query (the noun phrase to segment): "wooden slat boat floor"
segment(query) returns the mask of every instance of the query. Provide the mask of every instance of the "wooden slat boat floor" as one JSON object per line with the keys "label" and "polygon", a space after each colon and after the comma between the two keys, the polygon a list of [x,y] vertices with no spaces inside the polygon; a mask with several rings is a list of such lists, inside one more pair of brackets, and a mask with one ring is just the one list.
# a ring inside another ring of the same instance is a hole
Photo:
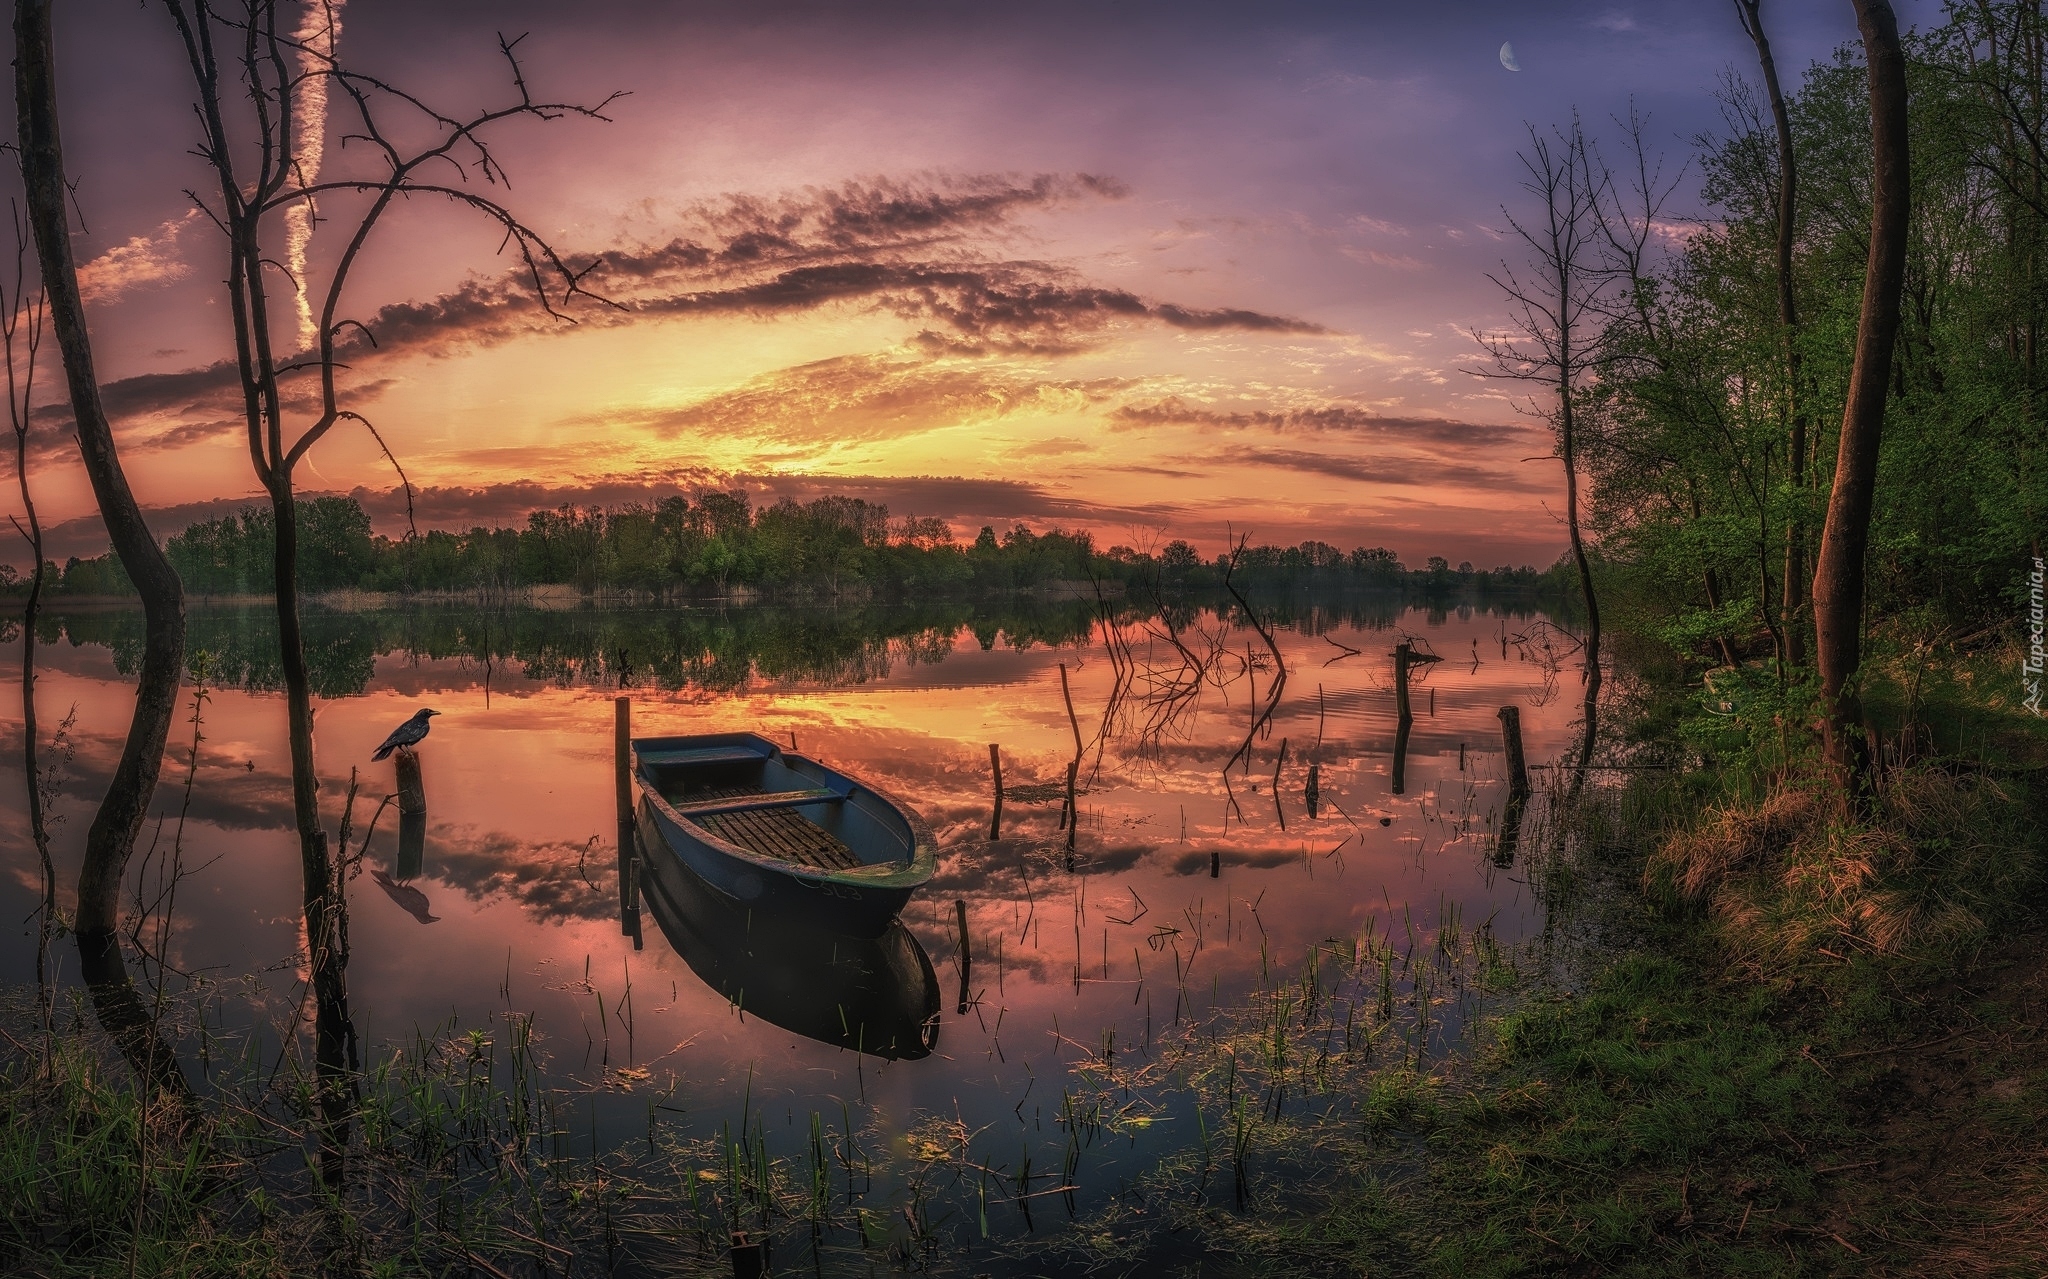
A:
{"label": "wooden slat boat floor", "polygon": [[755,794],[676,803],[674,807],[679,814],[692,817],[714,814],[722,810],[761,809],[776,807],[791,807],[824,802],[838,802],[846,797],[839,792],[824,788],[814,788],[796,791],[776,792],[760,792]]}
{"label": "wooden slat boat floor", "polygon": [[[819,870],[830,871],[852,869],[862,864],[847,845],[788,807],[702,815],[693,819],[716,834],[754,852]],[[672,803],[688,804],[761,795],[763,791],[752,787],[699,788],[671,799]]]}

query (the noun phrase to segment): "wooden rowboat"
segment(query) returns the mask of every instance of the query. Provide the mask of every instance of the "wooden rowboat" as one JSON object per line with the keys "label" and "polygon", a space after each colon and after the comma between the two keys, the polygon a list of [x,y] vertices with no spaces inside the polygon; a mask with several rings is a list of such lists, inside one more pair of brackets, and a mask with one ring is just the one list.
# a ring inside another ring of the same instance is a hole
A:
{"label": "wooden rowboat", "polygon": [[906,806],[846,773],[784,749],[759,734],[737,733],[635,739],[633,775],[640,794],[637,817],[646,857],[675,857],[716,894],[736,906],[760,908],[784,920],[844,935],[872,938],[882,935],[913,892],[931,879],[937,865],[936,844],[925,823]]}
{"label": "wooden rowboat", "polygon": [[792,922],[769,910],[738,906],[714,893],[677,858],[648,859],[641,883],[645,901],[665,938],[700,980],[741,1012],[819,1042],[891,1059],[922,1059],[934,1050],[940,1029],[941,991],[930,957],[900,920],[891,921],[877,938],[853,938]]}

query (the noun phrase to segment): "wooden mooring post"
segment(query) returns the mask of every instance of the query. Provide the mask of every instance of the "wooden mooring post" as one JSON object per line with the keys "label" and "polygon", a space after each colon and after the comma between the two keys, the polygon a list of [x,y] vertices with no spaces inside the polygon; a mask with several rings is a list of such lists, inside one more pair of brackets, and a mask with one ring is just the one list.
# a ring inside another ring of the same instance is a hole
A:
{"label": "wooden mooring post", "polygon": [[421,762],[415,750],[410,747],[399,747],[394,756],[399,814],[399,835],[394,877],[399,883],[408,883],[424,873],[427,808]]}
{"label": "wooden mooring post", "polygon": [[731,1234],[729,1257],[734,1279],[766,1279],[770,1272],[766,1240],[753,1240],[746,1231],[736,1231]]}
{"label": "wooden mooring post", "polygon": [[622,827],[630,825],[633,819],[633,804],[631,770],[631,698],[624,696],[615,698],[615,795],[618,821]]}
{"label": "wooden mooring post", "polygon": [[970,999],[971,966],[972,960],[967,918],[967,905],[963,899],[956,899],[955,908],[958,936],[960,967],[960,980],[956,1014],[964,1016],[968,1011]]}
{"label": "wooden mooring post", "polygon": [[1497,711],[1502,727],[1510,793],[1511,797],[1526,798],[1530,792],[1521,731],[1519,709],[1513,706],[1503,706]]}
{"label": "wooden mooring post", "polygon": [[1411,645],[1403,643],[1395,647],[1393,657],[1397,718],[1402,724],[1412,722],[1412,714],[1409,684],[1409,670],[1413,655]]}
{"label": "wooden mooring post", "polygon": [[1078,812],[1076,799],[1079,759],[1069,762],[1067,771],[1065,804],[1066,808],[1066,848],[1069,853],[1074,852],[1076,831],[1078,824]]}
{"label": "wooden mooring post", "polygon": [[1003,808],[1003,788],[999,744],[989,744],[989,751],[993,781],[993,804],[990,829],[988,838],[991,843],[1000,838],[1000,830]]}
{"label": "wooden mooring post", "polygon": [[633,799],[631,697],[620,696],[615,699],[615,800],[617,823],[617,859],[622,935],[633,937],[636,950],[642,945],[639,915],[639,873]]}
{"label": "wooden mooring post", "polygon": [[1496,867],[1505,868],[1513,865],[1518,845],[1527,798],[1521,795],[1511,794],[1503,812],[1501,828],[1498,835],[1492,861]]}
{"label": "wooden mooring post", "polygon": [[400,814],[424,814],[427,810],[421,763],[414,748],[402,746],[397,749],[394,758]]}
{"label": "wooden mooring post", "polygon": [[1392,763],[1391,793],[1397,796],[1405,794],[1406,758],[1413,727],[1412,717],[1402,716],[1397,724]]}

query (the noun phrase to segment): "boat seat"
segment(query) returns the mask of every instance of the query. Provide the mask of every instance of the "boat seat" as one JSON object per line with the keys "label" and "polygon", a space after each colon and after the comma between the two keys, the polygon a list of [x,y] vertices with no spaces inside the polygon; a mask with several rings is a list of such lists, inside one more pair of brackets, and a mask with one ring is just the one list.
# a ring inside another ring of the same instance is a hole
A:
{"label": "boat seat", "polygon": [[762,751],[741,747],[705,747],[701,748],[647,749],[635,749],[641,763],[653,765],[754,762],[768,758]]}
{"label": "boat seat", "polygon": [[695,817],[769,809],[795,807],[809,804],[844,801],[848,796],[836,791],[823,788],[759,794],[751,796],[717,798],[687,803],[672,803],[673,810],[680,816]]}

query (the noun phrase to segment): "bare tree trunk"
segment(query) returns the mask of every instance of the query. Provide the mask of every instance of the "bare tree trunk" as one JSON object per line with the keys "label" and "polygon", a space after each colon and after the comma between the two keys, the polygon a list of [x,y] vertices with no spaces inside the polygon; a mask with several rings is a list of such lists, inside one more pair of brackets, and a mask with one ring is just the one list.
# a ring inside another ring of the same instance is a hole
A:
{"label": "bare tree trunk", "polygon": [[[1566,519],[1569,541],[1587,613],[1584,673],[1586,734],[1574,774],[1573,789],[1582,783],[1593,752],[1601,682],[1599,605],[1581,527],[1575,389],[1598,356],[1598,327],[1591,342],[1581,343],[1582,322],[1599,323],[1605,291],[1617,274],[1610,264],[1599,261],[1595,238],[1603,233],[1616,251],[1633,252],[1607,225],[1601,206],[1612,179],[1591,151],[1576,116],[1568,131],[1557,131],[1554,144],[1531,127],[1530,149],[1519,157],[1528,176],[1523,188],[1541,201],[1542,220],[1525,222],[1503,208],[1510,228],[1530,249],[1535,273],[1526,283],[1507,264],[1491,278],[1507,297],[1521,336],[1507,339],[1479,338],[1496,362],[1495,376],[1540,383],[1560,396],[1554,420],[1566,483]],[[1654,210],[1654,179],[1645,173],[1644,196]],[[1640,259],[1630,257],[1631,272]]]}
{"label": "bare tree trunk", "polygon": [[[199,151],[217,178],[218,205],[207,207],[229,242],[227,288],[251,461],[270,498],[275,537],[272,578],[287,700],[295,824],[299,844],[321,1114],[322,1176],[331,1187],[342,1181],[355,1097],[354,1033],[346,999],[347,925],[345,891],[320,816],[310,688],[299,607],[293,468],[336,424],[353,421],[383,443],[366,418],[343,407],[338,381],[337,337],[350,324],[368,338],[370,330],[337,311],[351,269],[384,213],[403,197],[424,194],[482,214],[497,223],[526,266],[543,308],[556,315],[545,290],[548,279],[559,279],[564,303],[583,290],[580,275],[499,203],[469,187],[430,182],[421,171],[440,172],[458,149],[487,173],[499,171],[483,135],[488,126],[513,116],[602,118],[601,108],[533,100],[513,52],[518,40],[499,40],[516,97],[511,104],[461,120],[434,115],[437,135],[413,153],[400,149],[379,123],[379,104],[422,110],[420,101],[369,78],[344,72],[334,59],[333,9],[324,34],[285,34],[279,22],[290,9],[274,0],[247,0],[240,13],[218,12],[208,0],[164,0],[193,74],[203,138]],[[288,432],[264,272],[276,265],[263,251],[266,218],[312,217],[316,201],[331,193],[368,196],[322,289],[303,279],[294,281],[319,321],[300,336],[310,347],[288,363],[318,379],[318,410],[301,430]],[[316,82],[351,104],[356,137],[377,157],[375,176],[322,177],[301,131],[325,129],[324,116],[301,118],[302,96]],[[227,111],[235,103],[247,104],[249,116],[230,130]]]}
{"label": "bare tree trunk", "polygon": [[10,297],[0,285],[0,345],[4,345],[9,418],[15,437],[15,463],[24,516],[11,519],[31,551],[33,565],[22,615],[21,685],[23,704],[23,764],[31,839],[36,848],[42,880],[38,924],[36,962],[38,1027],[47,1038],[53,1028],[55,998],[50,954],[58,907],[57,882],[45,809],[36,700],[37,629],[46,574],[43,535],[27,472],[35,371],[45,309],[40,288],[31,300],[27,262],[29,231],[16,214],[16,257]]}
{"label": "bare tree trunk", "polygon": [[68,235],[66,186],[58,119],[49,0],[17,0],[15,11],[17,116],[26,201],[55,334],[61,349],[81,455],[115,552],[141,597],[145,615],[145,639],[132,722],[110,785],[89,828],[80,879],[75,929],[85,974],[100,1018],[140,1077],[190,1103],[190,1090],[174,1057],[153,1026],[129,979],[115,933],[123,874],[156,786],[179,688],[185,635],[181,582],[147,526],[125,477],[97,384],[87,324]]}
{"label": "bare tree trunk", "polygon": [[[1600,651],[1601,631],[1598,600],[1581,530],[1576,463],[1576,433],[1569,372],[1561,379],[1560,432],[1560,453],[1566,473],[1566,520],[1570,546],[1579,578],[1586,614],[1583,711],[1585,726],[1573,789],[1582,784],[1593,754],[1596,738],[1598,701],[1602,680]],[[1564,339],[1569,352],[1569,336]]]}
{"label": "bare tree trunk", "polygon": [[1856,348],[1837,455],[1837,465],[1813,583],[1817,657],[1826,711],[1826,754],[1843,784],[1856,796],[1867,799],[1871,763],[1864,735],[1857,682],[1865,585],[1865,560],[1887,392],[1899,319],[1910,210],[1907,93],[1904,58],[1892,8],[1885,0],[1852,0],[1865,47],[1872,124],[1873,214]]}
{"label": "bare tree trunk", "polygon": [[[1798,343],[1799,324],[1793,270],[1796,217],[1797,174],[1789,118],[1770,46],[1760,21],[1760,0],[1737,0],[1740,17],[1757,50],[1777,138],[1779,181],[1776,238],[1776,285],[1786,371],[1786,412],[1789,424],[1788,481],[1796,491],[1806,486],[1807,424],[1800,393],[1802,358]],[[1787,521],[1783,596],[1780,613],[1786,661],[1796,668],[1807,661],[1800,614],[1806,577],[1804,526],[1797,510]]]}
{"label": "bare tree trunk", "polygon": [[[37,628],[45,576],[42,533],[26,476],[26,416],[17,424],[17,472],[27,521],[24,535],[35,561],[22,618],[21,684],[23,705],[23,763],[31,838],[36,848],[42,880],[42,897],[39,911],[36,962],[38,1027],[46,1034],[53,1028],[54,998],[51,971],[51,945],[57,910],[57,880],[43,800],[41,766],[39,760],[39,727],[35,703]],[[9,350],[10,376],[13,356]]]}
{"label": "bare tree trunk", "polygon": [[348,1008],[344,935],[346,906],[320,813],[314,750],[310,679],[305,660],[296,571],[297,539],[295,498],[289,477],[274,470],[271,497],[275,528],[273,576],[287,706],[295,820],[302,862],[302,903],[306,925],[310,985],[315,1001],[315,1059],[323,1117],[323,1174],[331,1188],[340,1186],[354,1103],[354,1029]]}

